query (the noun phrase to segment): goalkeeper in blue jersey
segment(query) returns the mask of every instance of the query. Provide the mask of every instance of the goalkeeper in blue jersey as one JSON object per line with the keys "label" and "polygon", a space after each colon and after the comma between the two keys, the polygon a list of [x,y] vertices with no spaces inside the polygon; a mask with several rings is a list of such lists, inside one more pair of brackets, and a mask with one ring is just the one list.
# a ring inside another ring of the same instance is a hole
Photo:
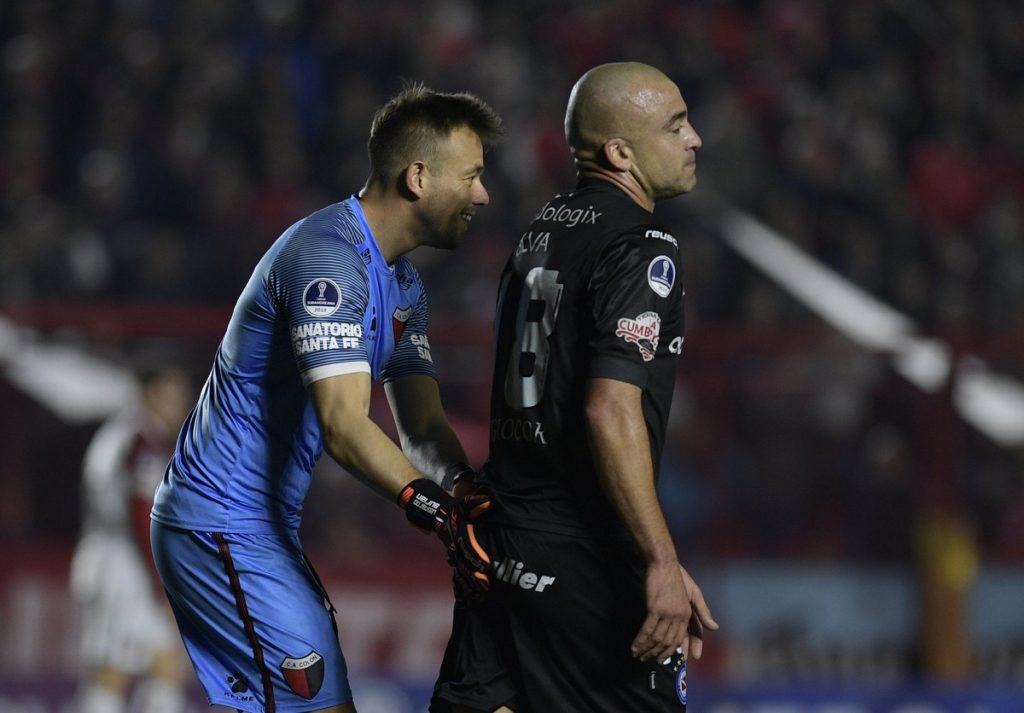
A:
{"label": "goalkeeper in blue jersey", "polygon": [[[414,525],[441,535],[457,572],[472,586],[486,587],[486,554],[476,548],[465,524],[489,503],[449,495],[438,482],[469,470],[464,452],[444,416],[427,337],[427,302],[423,284],[404,254],[421,245],[455,249],[477,210],[490,200],[481,179],[484,147],[499,139],[501,121],[489,106],[471,94],[442,94],[414,84],[395,96],[374,116],[369,139],[370,176],[359,194],[309,215],[286,230],[258,264],[236,305],[199,401],[185,422],[153,505],[151,538],[156,563],[187,649],[210,702],[245,711],[355,711],[329,602],[302,550],[296,533],[313,466],[323,450],[379,493],[398,502]],[[383,381],[403,445],[400,450],[368,417],[371,382]]]}

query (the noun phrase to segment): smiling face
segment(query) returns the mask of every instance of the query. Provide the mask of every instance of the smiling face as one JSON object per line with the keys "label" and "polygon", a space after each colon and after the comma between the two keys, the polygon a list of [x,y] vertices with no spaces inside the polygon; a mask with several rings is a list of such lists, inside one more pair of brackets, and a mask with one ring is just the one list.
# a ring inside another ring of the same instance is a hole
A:
{"label": "smiling face", "polygon": [[454,130],[439,148],[437,159],[426,165],[430,177],[428,190],[424,193],[421,207],[426,235],[423,244],[444,249],[454,249],[458,246],[478,208],[489,204],[489,195],[481,180],[484,168],[482,143],[476,133],[467,127],[459,127]]}

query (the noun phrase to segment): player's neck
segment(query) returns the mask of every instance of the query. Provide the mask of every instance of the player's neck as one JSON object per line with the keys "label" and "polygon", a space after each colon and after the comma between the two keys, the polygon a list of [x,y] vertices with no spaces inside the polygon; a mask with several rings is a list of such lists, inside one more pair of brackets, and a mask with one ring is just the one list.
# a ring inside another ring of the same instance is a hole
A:
{"label": "player's neck", "polygon": [[417,246],[414,227],[410,215],[377,189],[370,187],[362,190],[358,195],[361,208],[382,256],[389,266],[399,257]]}
{"label": "player's neck", "polygon": [[633,174],[626,172],[612,171],[590,162],[578,162],[578,179],[594,178],[606,181],[620,188],[630,199],[649,212],[654,212],[654,201],[639,184]]}

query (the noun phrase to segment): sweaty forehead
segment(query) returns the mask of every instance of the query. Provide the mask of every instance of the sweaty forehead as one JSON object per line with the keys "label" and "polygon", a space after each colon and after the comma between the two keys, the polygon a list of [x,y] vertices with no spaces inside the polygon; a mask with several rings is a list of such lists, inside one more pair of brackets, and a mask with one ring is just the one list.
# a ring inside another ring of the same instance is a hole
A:
{"label": "sweaty forehead", "polygon": [[627,94],[626,102],[641,114],[659,121],[664,120],[685,109],[685,105],[677,87],[672,82],[662,82],[652,83],[648,82],[636,87]]}
{"label": "sweaty forehead", "polygon": [[664,90],[660,88],[649,86],[641,86],[629,94],[627,101],[640,110],[655,110],[666,101],[666,94]]}

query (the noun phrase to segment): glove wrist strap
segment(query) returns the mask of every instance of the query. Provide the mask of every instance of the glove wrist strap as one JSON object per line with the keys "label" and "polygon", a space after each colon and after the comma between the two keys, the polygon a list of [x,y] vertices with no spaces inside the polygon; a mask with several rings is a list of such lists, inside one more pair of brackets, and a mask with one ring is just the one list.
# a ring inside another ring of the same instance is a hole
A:
{"label": "glove wrist strap", "polygon": [[435,482],[426,478],[422,478],[412,481],[405,486],[399,495],[398,504],[405,509],[407,519],[415,526],[426,532],[437,532],[443,527],[448,514],[455,499]]}

